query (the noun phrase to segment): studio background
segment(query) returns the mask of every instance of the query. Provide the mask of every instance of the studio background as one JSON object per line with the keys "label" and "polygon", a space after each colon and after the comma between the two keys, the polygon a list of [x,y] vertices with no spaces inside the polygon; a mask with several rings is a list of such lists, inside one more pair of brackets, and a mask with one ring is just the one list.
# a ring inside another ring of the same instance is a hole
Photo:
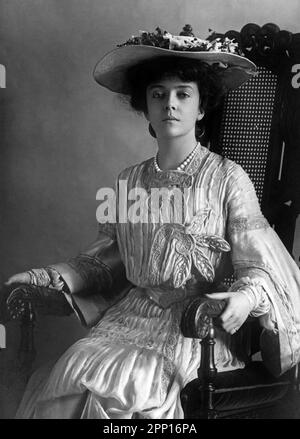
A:
{"label": "studio background", "polygon": [[[147,123],[115,95],[95,83],[92,76],[93,67],[102,55],[141,30],[153,31],[158,26],[177,35],[186,23],[191,24],[196,34],[206,38],[209,28],[221,33],[231,29],[240,30],[245,23],[253,22],[262,25],[270,21],[291,32],[300,32],[300,0],[59,0],[0,0],[0,63],[6,67],[6,88],[0,89],[1,114],[0,185],[1,206],[0,215],[0,282],[5,281],[11,274],[65,260],[75,255],[94,239],[97,230],[96,215],[97,202],[96,193],[99,188],[113,185],[115,177],[124,168],[152,156],[155,151],[155,143],[148,133]],[[35,335],[37,354],[35,368],[48,361],[58,357],[69,345],[86,333],[75,316],[64,318],[47,317],[37,322]],[[19,326],[13,322],[7,325],[7,349],[0,352],[0,418],[12,417],[23,389],[16,377],[16,354],[19,341]],[[294,254],[297,261],[300,253],[300,229],[298,225],[294,247]]]}

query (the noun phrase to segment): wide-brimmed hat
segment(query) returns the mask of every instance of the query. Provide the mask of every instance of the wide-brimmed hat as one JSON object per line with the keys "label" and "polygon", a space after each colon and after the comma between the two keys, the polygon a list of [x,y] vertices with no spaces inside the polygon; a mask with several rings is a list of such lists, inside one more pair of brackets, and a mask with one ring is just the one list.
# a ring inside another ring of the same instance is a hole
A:
{"label": "wide-brimmed hat", "polygon": [[163,57],[178,57],[194,59],[196,61],[201,61],[211,65],[215,64],[219,66],[224,83],[229,90],[237,88],[253,76],[257,70],[256,65],[243,55],[237,43],[227,38],[217,38],[208,40],[204,40],[191,35],[184,35],[174,36],[167,32],[162,32],[158,27],[155,33],[140,31],[140,36],[134,36],[125,43],[120,45],[115,49],[104,55],[97,63],[94,70],[94,78],[100,85],[105,87],[114,92],[128,94],[129,88],[126,79],[128,69],[138,64],[151,59]]}

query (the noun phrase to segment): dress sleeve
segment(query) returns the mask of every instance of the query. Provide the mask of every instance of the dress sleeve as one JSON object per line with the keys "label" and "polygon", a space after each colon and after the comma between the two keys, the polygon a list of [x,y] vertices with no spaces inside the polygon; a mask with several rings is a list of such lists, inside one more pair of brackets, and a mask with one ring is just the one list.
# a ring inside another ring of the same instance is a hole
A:
{"label": "dress sleeve", "polygon": [[228,181],[227,188],[227,233],[229,242],[231,246],[231,255],[236,281],[231,287],[231,291],[241,290],[246,294],[253,305],[252,315],[257,316],[263,328],[260,341],[262,357],[265,364],[274,375],[280,375],[300,361],[300,274],[299,269],[274,230],[263,217],[253,185],[247,174],[239,165],[233,164],[227,174]]}
{"label": "dress sleeve", "polygon": [[67,288],[63,290],[66,298],[81,321],[83,325],[90,327],[97,323],[108,308],[118,301],[128,292],[130,285],[126,278],[125,267],[120,256],[116,235],[115,224],[107,223],[103,224],[99,224],[99,230],[96,240],[89,245],[85,250],[75,257],[66,262],[51,265],[50,267],[57,271],[63,280]]}

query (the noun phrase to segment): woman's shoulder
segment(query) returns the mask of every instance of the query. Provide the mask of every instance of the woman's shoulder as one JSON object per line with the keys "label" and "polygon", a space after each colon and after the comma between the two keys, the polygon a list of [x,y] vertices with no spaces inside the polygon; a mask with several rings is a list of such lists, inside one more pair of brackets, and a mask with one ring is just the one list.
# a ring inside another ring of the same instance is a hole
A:
{"label": "woman's shoulder", "polygon": [[[229,191],[235,191],[239,190],[244,191],[247,189],[251,191],[255,188],[249,175],[245,169],[239,164],[233,160],[219,154],[209,151],[209,154],[207,158],[208,162],[208,168],[211,167],[215,176],[216,174],[215,168],[217,168],[219,172],[219,178],[223,183],[223,185],[227,187]],[[209,166],[214,162],[215,166]]]}
{"label": "woman's shoulder", "polygon": [[139,163],[131,165],[132,166],[127,167],[120,172],[118,178],[119,180],[123,180],[128,179],[133,176],[136,175],[138,175],[143,172],[144,168],[150,165],[150,164],[153,159],[154,158],[149,158]]}
{"label": "woman's shoulder", "polygon": [[[208,166],[214,169],[217,168],[221,174],[225,176],[233,174],[236,175],[245,172],[242,167],[242,166],[235,162],[234,160],[230,159],[224,155],[222,155],[205,148],[205,152],[204,159]],[[210,166],[213,165],[215,166]]]}

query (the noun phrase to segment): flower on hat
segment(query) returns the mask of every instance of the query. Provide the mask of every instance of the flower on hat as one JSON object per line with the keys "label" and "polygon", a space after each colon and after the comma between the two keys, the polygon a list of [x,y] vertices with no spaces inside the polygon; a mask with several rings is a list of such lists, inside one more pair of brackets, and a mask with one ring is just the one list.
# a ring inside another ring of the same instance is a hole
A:
{"label": "flower on hat", "polygon": [[218,37],[214,38],[214,33],[207,39],[201,39],[197,37],[192,33],[192,29],[190,25],[185,25],[180,35],[173,35],[167,31],[162,31],[158,26],[154,32],[140,31],[138,36],[133,36],[124,43],[117,46],[120,47],[134,45],[142,45],[158,47],[171,50],[180,51],[195,51],[199,52],[203,51],[210,52],[221,52],[242,55],[242,52],[238,45],[238,43],[233,40],[226,37]]}

